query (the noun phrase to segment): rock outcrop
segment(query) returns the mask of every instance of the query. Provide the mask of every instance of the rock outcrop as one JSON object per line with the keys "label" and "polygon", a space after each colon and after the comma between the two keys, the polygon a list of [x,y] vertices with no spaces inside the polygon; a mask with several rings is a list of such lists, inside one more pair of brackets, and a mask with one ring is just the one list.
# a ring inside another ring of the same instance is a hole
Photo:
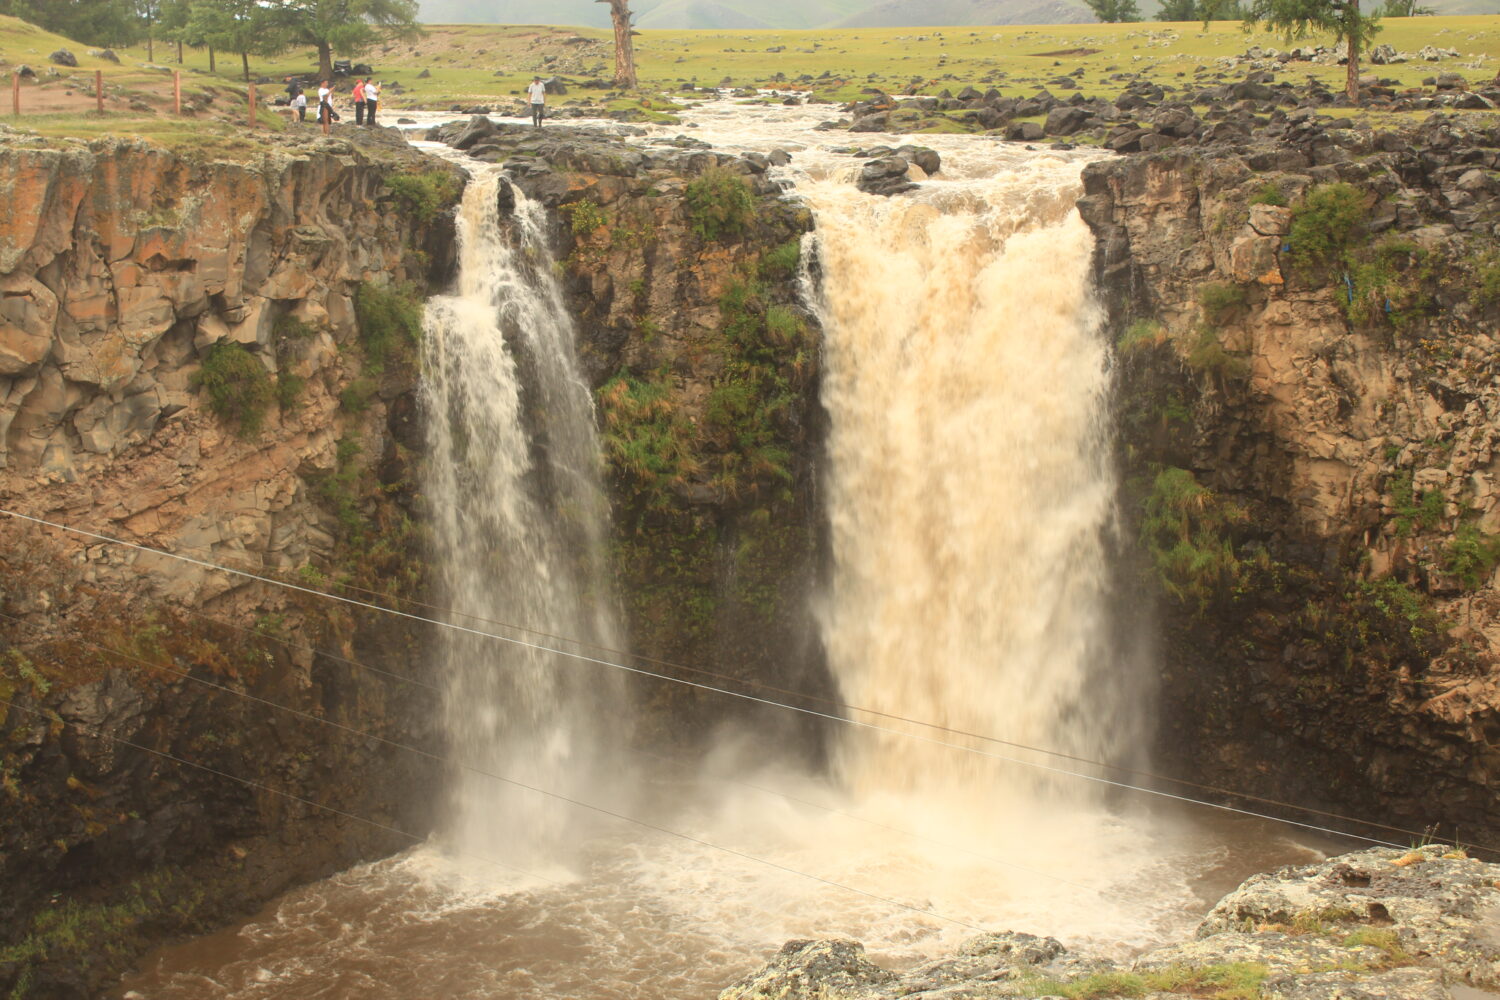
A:
{"label": "rock outcrop", "polygon": [[[409,409],[415,369],[401,360],[401,332],[375,328],[394,311],[419,318],[419,289],[446,261],[452,221],[411,203],[418,187],[457,196],[459,173],[380,136],[269,145],[229,158],[117,140],[53,144],[10,133],[0,141],[0,184],[9,205],[0,232],[0,508],[125,541],[137,549],[0,515],[0,885],[0,939],[13,943],[0,967],[0,991],[32,996],[81,996],[144,947],[243,915],[285,888],[406,845],[426,828],[433,762],[380,741],[433,745],[414,629],[213,568],[219,565],[323,589],[352,586],[419,595],[422,575],[411,571],[413,492],[402,475],[406,453],[391,429]],[[378,371],[371,349],[375,334],[388,338]],[[192,564],[150,554],[150,548],[176,552]]]}
{"label": "rock outcrop", "polygon": [[1408,134],[1296,131],[1272,146],[1165,153],[1100,162],[1087,169],[1081,210],[1098,237],[1097,272],[1120,350],[1119,418],[1136,522],[1152,577],[1162,585],[1167,661],[1162,747],[1181,777],[1424,829],[1433,824],[1483,842],[1500,829],[1493,788],[1500,771],[1492,736],[1500,714],[1494,654],[1500,631],[1495,572],[1500,563],[1495,352],[1500,334],[1500,247],[1494,225],[1497,192],[1471,172],[1500,156],[1500,135],[1488,121],[1436,118]]}
{"label": "rock outcrop", "polygon": [[899,975],[869,962],[860,943],[842,940],[792,941],[763,969],[720,993],[720,1000],[993,1000],[1058,996],[1117,997],[1259,996],[1271,1000],[1451,1000],[1450,985],[1490,990],[1500,986],[1500,940],[1493,931],[1500,918],[1500,865],[1482,863],[1440,846],[1411,851],[1376,849],[1254,877],[1216,904],[1191,940],[1150,950],[1126,964],[1069,951],[1055,940],[1010,932],[983,934],[964,942],[956,956],[938,959]]}

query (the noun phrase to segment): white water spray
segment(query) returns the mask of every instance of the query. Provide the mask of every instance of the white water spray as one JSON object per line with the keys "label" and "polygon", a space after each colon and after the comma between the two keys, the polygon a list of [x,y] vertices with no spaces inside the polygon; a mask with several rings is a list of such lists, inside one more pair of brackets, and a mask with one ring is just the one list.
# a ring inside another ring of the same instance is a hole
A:
{"label": "white water spray", "polygon": [[[513,189],[515,210],[503,219],[496,200],[505,181],[492,169],[476,174],[466,192],[458,221],[459,283],[454,295],[432,298],[427,305],[424,391],[430,450],[428,491],[434,510],[434,559],[444,587],[439,603],[464,613],[457,623],[490,630],[505,622],[572,640],[564,649],[591,643],[618,648],[602,554],[606,507],[602,492],[591,393],[576,369],[573,325],[565,307],[545,238],[543,208]],[[617,679],[575,659],[442,629],[436,646],[447,676],[445,718],[452,754],[459,762],[569,797],[600,802],[604,762],[599,749],[624,740]],[[529,865],[554,864],[586,815],[568,804],[466,770],[455,775],[447,837],[460,849]],[[617,794],[625,782],[610,774],[608,784]],[[529,640],[537,635],[503,630]]]}

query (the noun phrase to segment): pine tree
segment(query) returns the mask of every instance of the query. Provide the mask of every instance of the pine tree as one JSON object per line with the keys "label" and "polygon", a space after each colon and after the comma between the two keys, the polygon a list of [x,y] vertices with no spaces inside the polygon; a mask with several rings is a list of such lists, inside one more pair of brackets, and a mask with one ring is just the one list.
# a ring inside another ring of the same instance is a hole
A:
{"label": "pine tree", "polygon": [[1361,13],[1358,0],[1251,0],[1243,12],[1246,29],[1262,23],[1273,30],[1280,32],[1288,42],[1299,40],[1314,32],[1326,31],[1347,44],[1347,65],[1346,92],[1351,101],[1357,102],[1359,98],[1359,56],[1380,29],[1378,14],[1366,15]]}
{"label": "pine tree", "polygon": [[274,8],[278,15],[279,37],[285,47],[304,45],[315,48],[318,54],[320,80],[332,78],[332,52],[354,55],[385,39],[413,37],[422,32],[416,20],[418,9],[416,0],[275,0]]}

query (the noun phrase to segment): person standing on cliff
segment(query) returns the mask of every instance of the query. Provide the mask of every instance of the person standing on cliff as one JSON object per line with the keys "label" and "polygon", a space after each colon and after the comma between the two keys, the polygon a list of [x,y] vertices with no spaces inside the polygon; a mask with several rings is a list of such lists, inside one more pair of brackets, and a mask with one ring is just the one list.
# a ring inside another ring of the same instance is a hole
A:
{"label": "person standing on cliff", "polygon": [[306,118],[307,102],[307,98],[305,93],[299,91],[292,99],[291,106],[297,113],[299,122],[305,122]]}
{"label": "person standing on cliff", "polygon": [[320,85],[318,91],[318,120],[320,124],[327,124],[336,120],[331,101],[332,91],[329,82],[325,80]]}
{"label": "person standing on cliff", "polygon": [[536,76],[528,88],[528,97],[531,105],[532,119],[535,127],[541,127],[544,115],[545,106],[546,88],[540,76]]}
{"label": "person standing on cliff", "polygon": [[355,82],[352,94],[352,98],[355,110],[355,125],[363,125],[366,111],[365,79],[361,79]]}
{"label": "person standing on cliff", "polygon": [[373,128],[376,124],[376,115],[380,92],[380,85],[377,81],[371,80],[364,85],[363,92],[365,103],[365,124]]}

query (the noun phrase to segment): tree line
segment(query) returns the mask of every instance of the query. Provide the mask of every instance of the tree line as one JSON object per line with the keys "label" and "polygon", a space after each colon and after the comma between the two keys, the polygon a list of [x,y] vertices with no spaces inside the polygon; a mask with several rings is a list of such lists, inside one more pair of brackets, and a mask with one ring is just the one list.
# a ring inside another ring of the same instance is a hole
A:
{"label": "tree line", "polygon": [[10,14],[84,44],[106,47],[147,43],[148,59],[154,61],[156,43],[174,44],[181,63],[183,46],[208,49],[212,70],[217,52],[239,55],[246,80],[250,78],[249,57],[274,57],[290,50],[310,48],[317,51],[319,79],[332,77],[333,54],[354,55],[385,39],[419,35],[416,0],[0,0],[0,13]]}
{"label": "tree line", "polygon": [[[1257,9],[1272,6],[1250,0],[1172,0],[1163,0],[1154,18],[1159,21],[1176,22],[1231,20],[1255,20]],[[1137,0],[1083,0],[1100,22],[1139,22],[1142,18]],[[1435,10],[1414,0],[1384,0],[1383,5],[1373,9],[1370,17],[1405,17],[1433,15]],[[1312,12],[1318,9],[1331,9],[1341,5],[1321,0],[1294,4],[1299,8]],[[1286,7],[1294,5],[1276,5]]]}

